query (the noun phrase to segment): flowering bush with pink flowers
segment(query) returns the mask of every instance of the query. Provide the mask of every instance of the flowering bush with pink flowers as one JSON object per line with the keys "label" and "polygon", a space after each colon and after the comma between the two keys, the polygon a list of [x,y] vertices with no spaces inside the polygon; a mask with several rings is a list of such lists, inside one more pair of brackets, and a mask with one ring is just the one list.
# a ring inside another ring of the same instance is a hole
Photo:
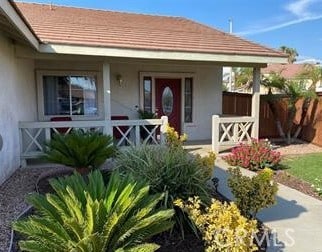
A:
{"label": "flowering bush with pink flowers", "polygon": [[281,160],[281,156],[279,152],[272,150],[270,143],[266,140],[262,140],[252,139],[251,144],[246,144],[240,143],[237,147],[233,148],[232,153],[227,155],[222,158],[229,164],[233,166],[238,166],[252,170],[262,169],[266,167],[275,168],[277,167]]}

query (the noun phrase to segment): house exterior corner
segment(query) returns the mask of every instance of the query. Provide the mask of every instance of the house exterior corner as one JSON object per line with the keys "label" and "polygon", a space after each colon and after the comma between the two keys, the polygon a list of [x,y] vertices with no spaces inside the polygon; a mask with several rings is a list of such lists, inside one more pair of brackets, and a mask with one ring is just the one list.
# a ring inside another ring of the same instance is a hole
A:
{"label": "house exterior corner", "polygon": [[18,129],[18,122],[26,120],[36,120],[37,116],[36,96],[35,89],[34,66],[34,61],[29,59],[19,59],[15,57],[14,49],[14,45],[10,39],[0,33],[0,90],[2,90],[0,93],[0,134],[2,139],[3,145],[0,151],[0,184],[14,172],[20,165],[20,147]]}

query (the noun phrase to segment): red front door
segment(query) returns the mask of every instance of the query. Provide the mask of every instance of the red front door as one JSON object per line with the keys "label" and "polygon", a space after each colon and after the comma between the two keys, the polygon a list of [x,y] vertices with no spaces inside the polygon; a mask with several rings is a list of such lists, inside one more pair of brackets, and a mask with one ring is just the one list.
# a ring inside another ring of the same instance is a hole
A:
{"label": "red front door", "polygon": [[155,79],[156,91],[156,111],[159,117],[164,116],[162,115],[168,116],[169,123],[171,127],[174,127],[177,132],[181,134],[181,79],[160,79]]}

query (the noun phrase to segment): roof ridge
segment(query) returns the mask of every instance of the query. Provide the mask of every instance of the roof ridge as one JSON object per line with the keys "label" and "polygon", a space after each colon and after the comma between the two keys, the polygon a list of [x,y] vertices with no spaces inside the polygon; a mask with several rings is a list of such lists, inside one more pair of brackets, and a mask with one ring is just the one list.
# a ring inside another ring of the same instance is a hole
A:
{"label": "roof ridge", "polygon": [[36,5],[42,5],[56,7],[60,7],[74,9],[94,11],[107,12],[135,15],[142,16],[161,17],[169,18],[173,19],[177,19],[182,18],[180,19],[185,19],[185,18],[181,16],[177,16],[158,14],[138,13],[137,12],[125,11],[116,10],[104,9],[88,7],[70,6],[71,5],[53,4],[36,2],[26,2],[23,0],[15,0],[12,2],[20,4],[19,3],[31,5],[33,4]]}

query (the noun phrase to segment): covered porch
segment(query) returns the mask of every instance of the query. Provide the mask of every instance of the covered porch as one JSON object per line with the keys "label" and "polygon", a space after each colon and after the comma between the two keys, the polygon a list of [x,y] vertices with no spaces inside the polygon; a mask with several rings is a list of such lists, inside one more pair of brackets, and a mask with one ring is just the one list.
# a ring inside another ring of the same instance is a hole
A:
{"label": "covered porch", "polygon": [[[144,143],[153,144],[163,144],[164,140],[165,127],[168,123],[181,133],[187,133],[190,141],[201,141],[211,143],[211,149],[217,153],[223,149],[231,147],[241,141],[247,141],[258,136],[258,124],[260,68],[263,64],[251,64],[254,68],[254,79],[252,117],[232,117],[222,116],[222,70],[224,65],[220,62],[169,61],[159,60],[121,59],[109,59],[101,62],[97,57],[77,56],[77,62],[72,56],[30,54],[24,50],[19,50],[21,56],[33,58],[36,75],[35,81],[37,89],[28,91],[35,97],[33,106],[35,115],[28,120],[19,121],[20,157],[22,166],[26,166],[26,160],[38,157],[42,154],[45,142],[50,140],[54,133],[60,133],[67,134],[73,129],[95,130],[114,137],[116,146],[137,146]],[[165,87],[161,93],[161,102],[157,100],[159,79],[168,82],[176,80],[175,87],[179,87],[179,92],[164,96]],[[157,115],[156,118],[144,119],[139,117],[138,109]],[[76,101],[82,104],[80,109],[73,105]],[[88,79],[94,87],[88,88]],[[66,79],[71,80],[66,85]]]}
{"label": "covered porch", "polygon": [[[30,78],[29,88],[25,90],[26,96],[30,97],[29,108],[31,112],[18,122],[21,166],[26,166],[27,160],[37,158],[42,154],[45,142],[50,140],[54,133],[60,133],[67,134],[73,129],[95,130],[114,137],[116,146],[136,146],[144,143],[153,144],[163,144],[165,127],[168,123],[181,133],[187,133],[190,140],[204,140],[211,139],[211,115],[221,113],[222,93],[221,89],[222,71],[222,66],[213,62],[205,62],[127,58],[96,57],[98,56],[45,54],[36,53],[21,47],[17,47],[17,55],[21,58],[27,58],[32,62],[35,79]],[[151,117],[140,117],[139,110],[147,112]]]}

